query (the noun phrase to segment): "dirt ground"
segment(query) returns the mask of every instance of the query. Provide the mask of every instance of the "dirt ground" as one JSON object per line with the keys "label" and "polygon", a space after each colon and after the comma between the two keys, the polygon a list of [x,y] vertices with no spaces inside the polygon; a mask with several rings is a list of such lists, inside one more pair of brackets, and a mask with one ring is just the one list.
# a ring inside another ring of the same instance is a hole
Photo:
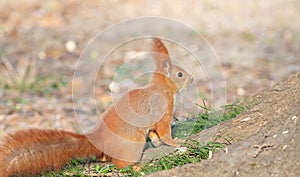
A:
{"label": "dirt ground", "polygon": [[[72,97],[72,79],[75,66],[86,45],[97,33],[120,21],[143,16],[154,16],[170,18],[190,26],[205,37],[218,56],[219,61],[208,61],[203,58],[201,62],[205,65],[205,71],[211,71],[209,75],[196,78],[199,93],[201,98],[195,101],[188,100],[193,107],[197,104],[202,104],[202,98],[206,100],[207,104],[220,106],[254,94],[283,80],[300,70],[300,23],[297,23],[300,12],[300,4],[298,0],[250,1],[244,2],[235,0],[225,1],[191,1],[187,3],[180,1],[161,1],[157,4],[150,1],[115,1],[111,2],[103,1],[94,1],[82,2],[74,0],[60,1],[56,0],[44,2],[35,0],[17,1],[2,1],[0,3],[0,54],[1,62],[8,60],[12,68],[8,73],[17,73],[21,76],[30,61],[35,61],[35,72],[32,77],[37,77],[41,75],[48,75],[66,80],[67,86],[47,96],[36,93],[20,93],[16,90],[4,89],[4,83],[0,83],[0,129],[2,133],[30,127],[57,128],[75,131],[81,131],[74,117]],[[125,62],[127,57],[132,55],[138,47],[134,47],[129,50],[119,51],[112,61],[108,62],[108,66],[101,78],[96,97],[100,111],[111,101],[109,85],[115,73],[115,69]],[[85,102],[78,110],[83,118],[83,122],[89,127],[94,125],[93,120],[97,120],[96,107],[93,100]],[[193,71],[194,65],[187,62],[188,70]],[[172,53],[177,52],[177,48],[168,45]],[[76,85],[76,88],[81,89],[83,85]],[[6,72],[1,67],[1,74]],[[214,86],[214,94],[210,85]],[[187,56],[184,60],[189,61]],[[222,70],[218,67],[222,65]]]}
{"label": "dirt ground", "polygon": [[[194,176],[248,176],[250,177],[257,176],[295,177],[300,175],[300,155],[299,153],[300,147],[300,75],[299,74],[284,82],[283,82],[252,97],[252,101],[255,101],[255,105],[248,111],[241,114],[236,118],[211,129],[206,130],[195,136],[193,138],[204,142],[210,140],[216,141],[228,144],[225,148],[217,152],[209,159],[196,164],[191,164],[165,171],[154,173],[148,176]],[[208,138],[212,133],[216,136]]]}
{"label": "dirt ground", "polygon": [[[84,86],[76,81],[72,80],[77,61],[90,40],[98,33],[119,22],[137,17],[148,16],[154,16],[174,19],[191,27],[203,35],[215,52],[219,60],[211,61],[201,57],[201,62],[209,74],[196,78],[196,82],[199,93],[199,99],[185,101],[190,104],[182,108],[190,108],[190,105],[202,104],[204,98],[209,106],[222,105],[257,94],[263,90],[287,79],[300,71],[300,23],[298,23],[300,14],[300,0],[245,1],[231,0],[226,1],[212,0],[169,1],[165,0],[154,3],[149,0],[119,1],[100,1],[96,0],[86,1],[68,0],[64,1],[54,0],[49,1],[27,0],[22,1],[14,0],[10,1],[0,0],[0,135],[20,129],[33,127],[46,128],[55,128],[79,132],[87,131],[83,127],[92,128],[99,115],[112,100],[111,95],[112,90],[109,86],[114,76],[116,69],[126,62],[129,58],[148,47],[142,43],[133,43],[124,49],[120,48],[108,63],[97,84],[96,101],[82,97],[80,106],[76,111],[77,115],[83,119],[79,124],[73,109],[72,90],[73,83],[77,89],[81,91]],[[271,90],[263,92],[256,97],[258,103],[251,112],[242,115],[233,121],[227,122],[220,126],[218,133],[224,137],[227,133],[234,138],[233,144],[228,147],[228,154],[219,152],[213,156],[220,156],[218,160],[209,160],[200,164],[194,164],[162,173],[173,175],[177,174],[198,174],[197,168],[208,174],[214,172],[231,176],[242,174],[252,176],[257,175],[256,170],[262,174],[278,176],[284,176],[286,171],[293,176],[292,169],[297,172],[299,164],[299,158],[296,154],[299,142],[299,133],[297,128],[299,115],[299,77],[295,77],[286,83],[278,85]],[[35,80],[41,76],[57,79],[63,79],[68,84],[48,94],[32,91],[20,92],[20,88],[8,89],[1,78],[16,74],[22,78],[26,72],[26,67],[33,61],[34,71],[27,80]],[[181,56],[189,71],[200,70],[190,61],[191,55],[187,55],[172,44],[167,42],[170,52],[177,56]],[[226,161],[230,153],[239,152],[250,155],[243,161],[233,154],[232,161]],[[213,130],[210,135],[206,130],[206,137],[210,137],[215,134],[217,130]],[[203,49],[197,46],[191,46],[195,51]],[[185,40],[193,41],[193,37],[189,37]],[[256,157],[252,157],[259,150]],[[292,160],[285,161],[285,157]],[[244,162],[237,165],[237,161]],[[246,139],[244,143],[239,140]],[[189,115],[181,117],[192,117]],[[278,96],[274,96],[275,91]]]}

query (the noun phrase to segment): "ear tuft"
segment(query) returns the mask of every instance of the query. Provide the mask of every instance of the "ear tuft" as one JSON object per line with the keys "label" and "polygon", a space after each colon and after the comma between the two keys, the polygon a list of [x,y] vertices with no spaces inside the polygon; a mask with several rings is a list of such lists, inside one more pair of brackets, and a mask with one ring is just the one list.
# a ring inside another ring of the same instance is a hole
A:
{"label": "ear tuft", "polygon": [[152,50],[153,52],[162,54],[169,55],[168,51],[164,44],[160,38],[153,38],[152,45]]}
{"label": "ear tuft", "polygon": [[[164,44],[160,38],[153,38],[152,45],[152,50],[155,54],[155,58],[154,56],[156,67],[157,67],[157,71],[166,73],[165,72],[166,70],[167,69],[168,71],[171,64],[171,62],[168,50],[167,49]],[[167,63],[167,67],[166,69],[165,66]]]}

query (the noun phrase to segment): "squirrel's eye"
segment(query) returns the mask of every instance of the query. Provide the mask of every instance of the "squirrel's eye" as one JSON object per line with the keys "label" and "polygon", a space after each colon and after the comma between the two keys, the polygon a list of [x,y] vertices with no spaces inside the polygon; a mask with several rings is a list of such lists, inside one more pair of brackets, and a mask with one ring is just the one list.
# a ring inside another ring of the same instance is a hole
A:
{"label": "squirrel's eye", "polygon": [[177,75],[178,77],[182,77],[183,75],[183,73],[182,72],[178,72]]}

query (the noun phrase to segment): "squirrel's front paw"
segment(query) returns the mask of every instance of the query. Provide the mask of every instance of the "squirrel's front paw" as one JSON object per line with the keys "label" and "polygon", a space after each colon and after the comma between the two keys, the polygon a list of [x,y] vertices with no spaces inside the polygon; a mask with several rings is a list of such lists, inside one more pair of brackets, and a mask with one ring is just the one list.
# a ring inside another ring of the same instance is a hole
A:
{"label": "squirrel's front paw", "polygon": [[154,146],[158,146],[162,144],[160,140],[158,139],[160,138],[153,138],[155,139],[151,139],[151,141]]}
{"label": "squirrel's front paw", "polygon": [[148,137],[149,135],[149,139],[150,138],[152,143],[154,146],[158,146],[161,145],[161,142],[156,132],[152,131],[150,131]]}

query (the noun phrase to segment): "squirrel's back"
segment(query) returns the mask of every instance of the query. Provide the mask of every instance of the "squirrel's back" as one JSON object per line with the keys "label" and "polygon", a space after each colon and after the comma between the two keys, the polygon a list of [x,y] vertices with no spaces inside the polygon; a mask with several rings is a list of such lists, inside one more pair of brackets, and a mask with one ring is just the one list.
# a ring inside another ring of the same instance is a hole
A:
{"label": "squirrel's back", "polygon": [[75,157],[84,157],[92,155],[103,155],[86,139],[85,135],[77,134],[60,130],[27,129],[29,130],[21,130],[5,136],[1,139],[0,150],[0,172],[1,176],[7,177],[19,174],[25,175],[36,174],[46,170],[52,170],[59,171],[62,165],[63,165]]}

